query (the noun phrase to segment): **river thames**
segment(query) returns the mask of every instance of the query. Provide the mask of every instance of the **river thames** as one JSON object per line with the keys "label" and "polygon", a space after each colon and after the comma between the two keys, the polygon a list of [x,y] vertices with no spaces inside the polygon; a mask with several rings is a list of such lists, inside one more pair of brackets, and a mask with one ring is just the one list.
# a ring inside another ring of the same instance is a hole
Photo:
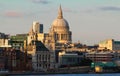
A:
{"label": "river thames", "polygon": [[111,74],[56,74],[44,75],[8,75],[11,76],[120,76],[120,73],[113,73]]}

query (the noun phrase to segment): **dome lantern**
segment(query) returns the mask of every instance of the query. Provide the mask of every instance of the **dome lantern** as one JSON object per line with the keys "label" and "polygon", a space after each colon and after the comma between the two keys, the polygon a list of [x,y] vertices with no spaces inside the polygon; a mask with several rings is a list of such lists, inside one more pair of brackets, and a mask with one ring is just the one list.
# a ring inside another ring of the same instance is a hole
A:
{"label": "dome lantern", "polygon": [[61,19],[63,18],[63,17],[61,5],[60,6],[58,12],[58,17],[56,18]]}

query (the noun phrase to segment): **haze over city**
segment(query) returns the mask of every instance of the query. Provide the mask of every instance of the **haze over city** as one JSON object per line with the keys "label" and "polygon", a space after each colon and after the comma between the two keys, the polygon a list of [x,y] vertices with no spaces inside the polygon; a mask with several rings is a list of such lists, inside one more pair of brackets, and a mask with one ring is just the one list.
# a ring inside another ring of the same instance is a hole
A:
{"label": "haze over city", "polygon": [[48,32],[54,19],[56,19],[58,12],[59,5],[61,4],[63,11],[64,18],[68,21],[70,28],[70,29],[72,32],[72,41],[75,42],[79,41],[84,44],[89,44],[89,45],[93,44],[97,44],[100,41],[106,39],[112,38],[116,40],[120,40],[119,34],[120,32],[119,30],[120,26],[119,27],[120,23],[120,0],[0,0],[0,32],[3,32],[7,34],[13,34],[28,33],[28,31],[29,31],[33,21],[38,21],[43,24],[44,24],[44,32]]}

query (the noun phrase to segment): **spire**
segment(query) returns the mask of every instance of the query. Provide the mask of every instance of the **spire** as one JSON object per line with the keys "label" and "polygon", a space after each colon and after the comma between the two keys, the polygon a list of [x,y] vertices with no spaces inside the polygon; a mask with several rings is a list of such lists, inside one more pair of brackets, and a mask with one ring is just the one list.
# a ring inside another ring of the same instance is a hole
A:
{"label": "spire", "polygon": [[29,34],[29,35],[33,35],[34,34],[33,29],[34,28],[31,28]]}
{"label": "spire", "polygon": [[35,35],[35,39],[37,42],[38,38],[38,35],[36,30]]}
{"label": "spire", "polygon": [[58,17],[56,18],[61,19],[63,18],[63,17],[61,5],[60,6],[58,12]]}

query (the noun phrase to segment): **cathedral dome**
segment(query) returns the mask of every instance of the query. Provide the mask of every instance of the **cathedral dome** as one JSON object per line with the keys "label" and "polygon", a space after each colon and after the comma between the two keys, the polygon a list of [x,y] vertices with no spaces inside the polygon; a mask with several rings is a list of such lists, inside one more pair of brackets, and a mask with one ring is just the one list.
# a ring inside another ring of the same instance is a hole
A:
{"label": "cathedral dome", "polygon": [[52,28],[54,28],[54,30],[63,31],[61,30],[65,31],[69,30],[69,26],[68,22],[64,19],[55,19],[52,24]]}
{"label": "cathedral dome", "polygon": [[58,16],[57,19],[56,19],[53,21],[51,29],[53,30],[53,28],[55,32],[65,31],[69,31],[69,25],[67,21],[63,18],[61,6],[60,7],[58,12]]}

